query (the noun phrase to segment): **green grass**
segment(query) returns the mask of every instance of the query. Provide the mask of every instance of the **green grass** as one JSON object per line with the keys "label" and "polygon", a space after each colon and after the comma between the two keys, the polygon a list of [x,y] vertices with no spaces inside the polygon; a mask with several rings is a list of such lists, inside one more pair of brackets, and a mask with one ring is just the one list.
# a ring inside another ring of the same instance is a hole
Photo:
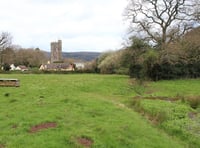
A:
{"label": "green grass", "polygon": [[139,112],[147,118],[152,123],[169,134],[178,137],[183,141],[185,141],[188,143],[188,147],[200,147],[200,88],[200,79],[191,79],[189,80],[177,80],[169,81],[149,82],[145,82],[141,84],[135,82],[132,87],[135,92],[140,92],[142,93],[137,93],[138,97],[136,97],[131,101],[133,106],[135,110]]}
{"label": "green grass", "polygon": [[[71,148],[76,147],[85,147],[78,142],[78,138],[86,138],[92,141],[91,147],[110,148],[136,147],[141,148],[146,147],[150,148],[171,147],[184,147],[188,145],[186,142],[178,140],[176,137],[169,136],[164,132],[154,127],[150,124],[142,117],[124,104],[129,99],[135,94],[128,82],[129,78],[125,76],[111,75],[80,74],[72,75],[35,75],[31,74],[27,75],[20,74],[4,75],[1,74],[0,77],[9,78],[18,78],[20,81],[20,87],[0,87],[0,147],[12,148],[21,147],[19,148],[52,147],[67,147]],[[35,133],[29,133],[31,127],[45,122],[56,122],[58,127],[54,128],[45,129]]]}
{"label": "green grass", "polygon": [[200,96],[200,80],[198,79],[191,79],[189,80],[182,80],[164,81],[153,82],[149,85],[151,86],[147,89],[151,89],[152,91],[152,95],[157,96],[165,96],[169,97],[172,96],[172,97],[179,96]]}

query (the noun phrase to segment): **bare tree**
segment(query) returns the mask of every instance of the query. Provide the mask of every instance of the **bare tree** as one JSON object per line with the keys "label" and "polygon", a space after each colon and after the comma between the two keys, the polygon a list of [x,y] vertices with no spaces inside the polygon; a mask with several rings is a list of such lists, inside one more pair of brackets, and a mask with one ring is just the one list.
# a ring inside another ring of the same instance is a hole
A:
{"label": "bare tree", "polygon": [[10,34],[11,33],[6,32],[2,32],[0,35],[0,51],[1,51],[6,48],[10,46],[12,42],[12,38]]}
{"label": "bare tree", "polygon": [[125,15],[131,22],[131,32],[138,34],[149,41],[154,43],[162,49],[165,49],[166,45],[171,42],[185,34],[189,30],[199,25],[200,21],[200,0],[129,0],[128,5],[125,10]]}
{"label": "bare tree", "polygon": [[18,65],[24,65],[30,67],[38,67],[43,63],[47,61],[47,56],[46,58],[45,53],[38,48],[34,49],[30,48],[28,49],[20,49],[15,51],[15,64]]}
{"label": "bare tree", "polygon": [[8,63],[9,64],[13,64],[15,61],[15,53],[14,49],[13,49],[10,47],[5,49],[1,52],[2,56],[2,61],[3,63],[2,64]]}
{"label": "bare tree", "polygon": [[12,42],[12,38],[10,34],[7,32],[2,32],[0,35],[0,68],[1,66],[4,61],[3,62],[4,57],[3,56],[2,51],[10,46]]}

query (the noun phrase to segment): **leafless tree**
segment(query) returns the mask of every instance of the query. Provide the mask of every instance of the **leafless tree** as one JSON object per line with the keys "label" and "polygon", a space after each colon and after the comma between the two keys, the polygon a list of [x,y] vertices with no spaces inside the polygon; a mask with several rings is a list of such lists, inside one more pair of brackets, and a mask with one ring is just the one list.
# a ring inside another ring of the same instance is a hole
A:
{"label": "leafless tree", "polygon": [[1,64],[5,63],[9,64],[13,64],[15,61],[15,51],[10,47],[5,49],[1,52],[2,56],[2,61],[3,63]]}
{"label": "leafless tree", "polygon": [[161,49],[165,49],[166,45],[171,42],[185,34],[189,30],[199,25],[200,23],[200,0],[128,0],[129,2],[125,10],[125,15],[131,23],[131,32],[134,33],[139,34],[145,39],[154,43],[160,47]]}
{"label": "leafless tree", "polygon": [[12,42],[12,35],[11,37],[10,33],[6,32],[2,32],[0,35],[0,51],[1,51],[6,48],[10,46]]}
{"label": "leafless tree", "polygon": [[47,56],[46,58],[45,53],[38,48],[34,49],[31,48],[27,49],[20,49],[15,51],[15,64],[18,65],[24,65],[30,67],[39,67],[42,63],[46,63],[47,59]]}
{"label": "leafless tree", "polygon": [[12,36],[7,32],[2,32],[0,35],[0,68],[3,62],[3,56],[2,51],[10,46],[12,42]]}

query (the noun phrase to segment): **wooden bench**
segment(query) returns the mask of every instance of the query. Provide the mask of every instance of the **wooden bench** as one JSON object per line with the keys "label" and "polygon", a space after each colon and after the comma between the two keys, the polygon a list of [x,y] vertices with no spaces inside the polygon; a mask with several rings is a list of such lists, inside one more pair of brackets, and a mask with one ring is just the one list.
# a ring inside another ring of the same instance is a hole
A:
{"label": "wooden bench", "polygon": [[19,81],[18,79],[14,79],[4,78],[0,78],[0,88],[1,86],[4,87],[19,87],[20,86]]}

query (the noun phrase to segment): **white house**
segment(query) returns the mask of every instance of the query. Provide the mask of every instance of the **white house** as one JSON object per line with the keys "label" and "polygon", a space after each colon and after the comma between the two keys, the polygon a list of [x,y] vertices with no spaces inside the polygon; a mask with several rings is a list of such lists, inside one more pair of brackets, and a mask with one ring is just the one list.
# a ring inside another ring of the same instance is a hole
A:
{"label": "white house", "polygon": [[26,71],[29,69],[27,67],[23,65],[20,65],[16,67],[15,70]]}
{"label": "white house", "polygon": [[84,69],[85,67],[84,63],[77,62],[73,63],[77,66],[75,67],[80,70],[80,69]]}
{"label": "white house", "polygon": [[16,69],[15,65],[13,64],[11,64],[10,67],[11,69],[10,70],[12,71]]}

